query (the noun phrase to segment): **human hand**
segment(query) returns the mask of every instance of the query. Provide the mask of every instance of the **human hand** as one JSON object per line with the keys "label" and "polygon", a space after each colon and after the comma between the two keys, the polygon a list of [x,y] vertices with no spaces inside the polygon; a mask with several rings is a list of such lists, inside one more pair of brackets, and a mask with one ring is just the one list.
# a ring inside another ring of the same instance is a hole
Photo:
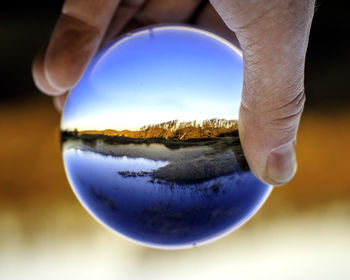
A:
{"label": "human hand", "polygon": [[[261,180],[274,185],[286,184],[294,175],[296,170],[296,161],[294,147],[300,117],[304,104],[304,65],[309,33],[313,14],[314,0],[263,0],[259,1],[247,0],[211,0],[211,2],[227,26],[211,12],[211,6],[207,6],[194,22],[234,40],[236,35],[242,48],[244,64],[244,80],[242,100],[239,121],[239,129],[242,146],[251,170]],[[47,48],[39,54],[33,65],[33,74],[36,85],[44,92],[55,97],[56,107],[62,108],[66,94],[78,81],[96,51],[124,31],[154,23],[187,21],[195,12],[201,0],[96,0],[92,1],[76,0],[67,0]]]}
{"label": "human hand", "polygon": [[212,4],[227,25],[236,35],[242,48],[244,67],[244,79],[241,105],[239,119],[239,133],[243,149],[249,165],[254,174],[261,180],[273,185],[281,185],[287,183],[294,175],[296,171],[295,141],[300,118],[305,103],[304,86],[304,72],[305,58],[314,8],[314,0],[262,0],[258,1],[250,0],[211,0]]}
{"label": "human hand", "polygon": [[34,82],[41,91],[53,97],[57,109],[61,110],[64,104],[66,94],[79,80],[89,62],[96,52],[121,34],[136,28],[158,23],[172,23],[187,22],[202,26],[235,41],[235,36],[217,14],[209,2],[197,0],[80,0],[65,0],[61,15],[52,33],[48,46],[39,53],[33,64],[33,72]]}

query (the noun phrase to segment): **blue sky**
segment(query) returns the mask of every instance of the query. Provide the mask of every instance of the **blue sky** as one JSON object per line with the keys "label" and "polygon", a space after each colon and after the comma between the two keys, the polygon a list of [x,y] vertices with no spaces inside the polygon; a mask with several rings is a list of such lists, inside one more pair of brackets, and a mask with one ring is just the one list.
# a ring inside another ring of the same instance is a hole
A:
{"label": "blue sky", "polygon": [[209,32],[185,26],[173,26],[163,27],[159,26],[131,33],[123,37],[100,52],[90,64],[81,80],[71,92],[67,100],[63,113],[61,125],[62,129],[121,129],[138,130],[142,125],[169,121],[175,119],[183,121],[201,120],[215,118],[238,119],[238,112],[241,96],[243,73],[242,59],[239,50],[227,41]]}

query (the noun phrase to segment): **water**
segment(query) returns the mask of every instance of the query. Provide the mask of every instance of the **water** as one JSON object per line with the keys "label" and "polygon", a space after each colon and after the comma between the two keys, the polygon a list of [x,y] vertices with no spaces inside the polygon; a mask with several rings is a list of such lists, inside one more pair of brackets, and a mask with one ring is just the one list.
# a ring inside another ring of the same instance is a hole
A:
{"label": "water", "polygon": [[[152,172],[156,171],[169,165],[169,161],[153,159],[159,157],[154,155],[158,149],[172,160],[175,158],[168,156],[175,152],[161,144],[143,145],[136,145],[132,144],[115,146],[114,151],[126,152],[130,156],[122,156],[108,155],[101,153],[101,146],[108,149],[108,145],[100,144],[98,149],[80,144],[73,145],[65,145],[63,153],[64,161],[70,182],[78,198],[91,214],[102,223],[113,230],[138,242],[157,247],[187,247],[201,244],[217,238],[228,233],[246,221],[261,205],[269,193],[271,188],[257,180],[251,172],[238,172],[195,183],[179,183],[166,181],[152,177]],[[143,154],[153,154],[148,158],[134,156],[130,150],[144,150]],[[176,154],[186,153],[190,148],[180,148],[175,151]],[[198,153],[200,149],[188,152],[192,155]]]}

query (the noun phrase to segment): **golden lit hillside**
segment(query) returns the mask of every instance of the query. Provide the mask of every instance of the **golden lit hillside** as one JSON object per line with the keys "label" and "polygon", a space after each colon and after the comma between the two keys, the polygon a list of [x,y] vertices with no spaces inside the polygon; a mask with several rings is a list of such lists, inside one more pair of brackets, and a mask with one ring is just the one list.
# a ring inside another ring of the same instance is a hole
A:
{"label": "golden lit hillside", "polygon": [[120,131],[111,129],[99,130],[85,130],[76,132],[78,136],[90,134],[91,135],[119,136],[131,138],[145,138],[143,139],[151,138],[174,139],[182,140],[204,138],[212,138],[231,134],[238,130],[238,123],[236,120],[216,119],[212,119],[201,122],[192,121],[190,122],[179,122],[176,120],[166,122],[158,124],[145,125],[137,131],[125,130]]}

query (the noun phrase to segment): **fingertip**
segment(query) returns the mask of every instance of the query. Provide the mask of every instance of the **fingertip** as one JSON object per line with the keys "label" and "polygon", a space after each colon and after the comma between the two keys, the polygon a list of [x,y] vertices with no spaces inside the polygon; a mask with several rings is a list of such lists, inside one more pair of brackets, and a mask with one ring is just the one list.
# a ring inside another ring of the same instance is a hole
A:
{"label": "fingertip", "polygon": [[291,142],[286,143],[275,148],[271,151],[267,159],[266,166],[265,175],[265,179],[269,181],[269,182],[273,182],[273,185],[283,185],[290,181],[294,176],[297,170],[297,166],[294,141],[289,141]]}
{"label": "fingertip", "polygon": [[64,107],[65,103],[68,93],[69,92],[67,92],[63,94],[58,96],[53,97],[53,103],[55,108],[58,112],[62,112],[62,111]]}
{"label": "fingertip", "polygon": [[276,186],[282,186],[289,182],[294,176],[297,170],[297,163],[295,149],[296,130],[286,131],[283,133],[279,130],[270,127],[268,120],[262,120],[262,117],[256,116],[252,113],[246,112],[242,113],[242,108],[240,114],[239,133],[243,151],[251,171],[259,180],[269,185]]}
{"label": "fingertip", "polygon": [[34,83],[39,90],[44,93],[48,95],[56,96],[62,93],[61,91],[54,87],[50,84],[46,77],[44,69],[44,50],[41,50],[36,57],[33,62],[32,67],[32,75]]}
{"label": "fingertip", "polygon": [[266,163],[265,170],[260,168],[256,168],[252,167],[251,169],[254,175],[261,181],[266,184],[271,185],[277,187],[282,186],[290,182],[295,175],[297,170],[297,163],[295,153],[290,151],[286,151],[281,153],[273,151],[267,158]]}
{"label": "fingertip", "polygon": [[282,180],[284,181],[279,181],[275,180],[269,176],[267,175],[261,177],[257,177],[259,180],[268,185],[270,185],[274,187],[280,187],[285,185],[291,181],[295,175],[295,174],[297,170],[297,165],[294,172],[291,177],[287,177],[289,178]]}
{"label": "fingertip", "polygon": [[48,81],[53,87],[58,88],[62,92],[72,89],[79,80],[92,57],[97,50],[101,39],[101,30],[98,29],[81,22],[79,20],[63,14],[60,19],[51,38],[45,57],[44,64],[45,75]]}

